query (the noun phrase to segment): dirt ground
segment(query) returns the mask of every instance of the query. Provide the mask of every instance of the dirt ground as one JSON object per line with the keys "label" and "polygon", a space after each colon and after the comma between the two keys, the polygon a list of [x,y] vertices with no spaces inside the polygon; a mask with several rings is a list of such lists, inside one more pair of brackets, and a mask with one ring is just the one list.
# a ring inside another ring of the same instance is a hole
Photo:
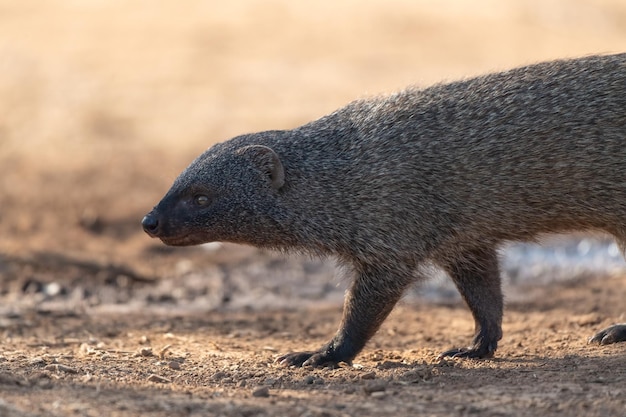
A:
{"label": "dirt ground", "polygon": [[469,311],[455,296],[432,298],[415,291],[399,305],[353,366],[336,369],[288,369],[274,363],[274,358],[287,351],[316,348],[331,337],[339,322],[344,279],[335,276],[333,262],[280,255],[232,245],[210,245],[193,248],[168,248],[144,235],[139,226],[140,218],[159,200],[177,174],[207,146],[243,132],[293,127],[322,115],[355,98],[397,90],[407,84],[423,85],[547,59],[626,50],[626,4],[621,0],[482,1],[294,1],[160,1],[0,1],[0,416],[314,416],[451,415],[520,416],[553,415],[626,416],[626,343],[609,346],[588,345],[585,340],[600,328],[625,319],[626,278],[623,274],[587,275],[539,286],[519,283],[505,308],[504,337],[494,360],[437,360],[439,351],[469,343],[473,324]]}

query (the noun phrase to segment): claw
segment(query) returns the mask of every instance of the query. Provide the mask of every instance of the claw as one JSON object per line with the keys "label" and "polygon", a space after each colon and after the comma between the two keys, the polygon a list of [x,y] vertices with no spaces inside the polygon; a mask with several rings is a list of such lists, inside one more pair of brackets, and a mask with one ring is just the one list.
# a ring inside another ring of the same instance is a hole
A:
{"label": "claw", "polygon": [[588,343],[597,343],[601,345],[606,345],[619,342],[626,341],[626,324],[617,324],[604,329],[599,332],[588,340]]}
{"label": "claw", "polygon": [[441,359],[449,357],[454,358],[481,359],[485,359],[492,358],[494,355],[495,349],[487,349],[479,347],[469,347],[467,348],[454,348],[446,351],[438,355],[438,359]]}
{"label": "claw", "polygon": [[299,367],[306,366],[305,364],[314,354],[314,352],[295,352],[286,354],[279,357],[275,360],[281,365],[288,366],[292,366]]}
{"label": "claw", "polygon": [[325,351],[319,351],[317,352],[295,352],[284,355],[276,359],[278,363],[285,366],[306,367],[320,368],[321,367],[338,367],[338,361],[327,352]]}

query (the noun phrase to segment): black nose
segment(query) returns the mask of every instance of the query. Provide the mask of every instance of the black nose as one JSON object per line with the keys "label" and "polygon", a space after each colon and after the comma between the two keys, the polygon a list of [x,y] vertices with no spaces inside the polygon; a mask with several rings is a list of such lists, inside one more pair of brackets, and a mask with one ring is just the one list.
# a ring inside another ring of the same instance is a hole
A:
{"label": "black nose", "polygon": [[159,223],[158,219],[154,215],[150,213],[143,218],[141,223],[145,232],[147,233],[151,236],[157,236],[159,231]]}

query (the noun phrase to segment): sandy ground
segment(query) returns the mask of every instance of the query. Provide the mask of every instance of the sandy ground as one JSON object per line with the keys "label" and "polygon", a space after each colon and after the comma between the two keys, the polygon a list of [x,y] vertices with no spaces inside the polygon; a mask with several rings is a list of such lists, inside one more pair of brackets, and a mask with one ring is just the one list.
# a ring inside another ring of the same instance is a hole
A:
{"label": "sandy ground", "polygon": [[586,338],[622,312],[626,286],[624,276],[544,287],[534,291],[532,302],[508,304],[504,325],[505,334],[495,360],[437,360],[438,352],[469,342],[472,320],[465,307],[457,304],[405,303],[399,306],[352,367],[318,370],[285,368],[274,363],[277,354],[296,349],[317,348],[332,334],[340,314],[338,307],[225,311],[182,314],[141,310],[109,311],[65,309],[34,309],[2,316],[2,349],[0,353],[0,415],[162,416],[213,415],[238,416],[330,416],[431,415],[546,416],[555,415],[616,416],[626,413],[626,352],[623,345],[601,346],[586,344]]}
{"label": "sandy ground", "polygon": [[230,245],[178,249],[166,248],[141,233],[138,222],[192,158],[211,144],[248,131],[288,128],[316,118],[357,97],[393,91],[409,84],[423,85],[547,59],[626,50],[626,3],[620,0],[483,1],[319,1],[312,4],[285,1],[177,2],[70,1],[0,1],[0,416],[145,416],[222,415],[226,416],[537,415],[626,416],[626,346],[588,346],[586,338],[605,325],[625,320],[626,278],[623,274],[587,275],[551,284],[520,286],[506,307],[503,341],[495,359],[482,361],[436,360],[440,351],[469,342],[472,326],[470,314],[455,296],[435,301],[418,296],[407,297],[352,366],[331,370],[286,369],[273,363],[275,356],[290,350],[317,347],[332,335],[340,319],[342,280],[335,277],[332,262],[288,257]]}

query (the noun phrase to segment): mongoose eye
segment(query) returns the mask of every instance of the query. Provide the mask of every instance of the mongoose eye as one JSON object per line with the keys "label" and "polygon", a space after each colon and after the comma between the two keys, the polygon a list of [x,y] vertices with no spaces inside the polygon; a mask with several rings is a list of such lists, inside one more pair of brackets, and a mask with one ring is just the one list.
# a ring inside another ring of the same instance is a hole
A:
{"label": "mongoose eye", "polygon": [[199,206],[206,206],[208,203],[209,205],[209,197],[205,195],[196,195],[194,198],[194,203]]}

